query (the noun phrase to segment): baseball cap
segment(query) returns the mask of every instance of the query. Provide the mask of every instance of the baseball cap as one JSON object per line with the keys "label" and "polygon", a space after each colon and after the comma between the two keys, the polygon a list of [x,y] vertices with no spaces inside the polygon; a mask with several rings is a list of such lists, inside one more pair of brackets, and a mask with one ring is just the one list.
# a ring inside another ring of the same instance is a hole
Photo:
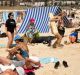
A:
{"label": "baseball cap", "polygon": [[35,21],[34,17],[33,19],[32,17],[29,21],[32,23],[36,22]]}
{"label": "baseball cap", "polygon": [[16,35],[14,38],[14,41],[21,39],[22,39],[20,35]]}
{"label": "baseball cap", "polygon": [[25,72],[23,68],[21,67],[16,67],[16,70],[19,75],[25,75]]}

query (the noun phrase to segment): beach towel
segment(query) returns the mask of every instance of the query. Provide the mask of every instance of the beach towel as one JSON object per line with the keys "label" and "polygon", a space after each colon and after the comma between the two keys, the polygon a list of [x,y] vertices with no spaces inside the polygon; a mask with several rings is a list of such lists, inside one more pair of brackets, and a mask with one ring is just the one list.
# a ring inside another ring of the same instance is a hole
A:
{"label": "beach towel", "polygon": [[0,44],[0,48],[4,48],[8,45],[5,44]]}
{"label": "beach towel", "polygon": [[58,58],[50,57],[42,57],[44,58],[39,58],[41,63],[43,64],[47,64],[53,62],[51,63],[55,63],[60,60]]}
{"label": "beach towel", "polygon": [[[39,60],[41,64],[47,64],[52,62],[53,63],[57,63],[55,62],[59,61],[59,59],[54,57],[39,57],[41,58],[34,56],[30,56],[29,58],[33,60],[34,61],[39,62]],[[34,67],[37,67],[35,64]]]}

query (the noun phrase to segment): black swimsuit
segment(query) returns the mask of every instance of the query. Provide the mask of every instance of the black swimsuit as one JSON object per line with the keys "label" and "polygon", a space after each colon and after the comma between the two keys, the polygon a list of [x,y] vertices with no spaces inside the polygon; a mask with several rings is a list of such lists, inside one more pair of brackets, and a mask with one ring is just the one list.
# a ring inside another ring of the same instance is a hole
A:
{"label": "black swimsuit", "polygon": [[6,22],[7,31],[10,31],[8,32],[14,33],[14,30],[16,26],[16,23],[14,19],[8,19]]}

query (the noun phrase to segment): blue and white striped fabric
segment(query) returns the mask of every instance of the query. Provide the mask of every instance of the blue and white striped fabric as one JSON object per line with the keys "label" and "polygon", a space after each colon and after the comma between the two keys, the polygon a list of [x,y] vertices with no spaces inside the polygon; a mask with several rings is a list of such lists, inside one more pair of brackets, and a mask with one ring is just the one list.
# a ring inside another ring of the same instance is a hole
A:
{"label": "blue and white striped fabric", "polygon": [[[29,23],[29,19],[32,18],[36,19],[35,20],[35,26],[39,32],[43,33],[48,32],[49,32],[49,25],[48,27],[49,21],[49,17],[48,16],[49,12],[53,13],[53,15],[57,15],[63,10],[59,9],[61,8],[57,6],[54,6],[50,7],[37,7],[29,9],[26,10],[26,15],[22,24],[18,32],[19,33],[25,33],[26,32],[26,28]],[[64,17],[64,19],[68,19],[66,18]],[[68,20],[64,20],[64,22],[66,21]]]}
{"label": "blue and white striped fabric", "polygon": [[3,22],[5,23],[8,18],[8,12],[4,11],[3,14]]}

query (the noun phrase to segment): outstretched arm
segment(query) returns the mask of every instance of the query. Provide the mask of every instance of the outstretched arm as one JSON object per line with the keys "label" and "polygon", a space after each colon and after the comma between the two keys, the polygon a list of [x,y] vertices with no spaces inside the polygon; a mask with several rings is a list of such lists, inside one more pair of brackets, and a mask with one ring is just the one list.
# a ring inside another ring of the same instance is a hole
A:
{"label": "outstretched arm", "polygon": [[76,29],[75,29],[70,32],[76,32],[80,31],[80,28]]}
{"label": "outstretched arm", "polygon": [[11,64],[11,61],[8,59],[4,57],[1,57],[0,55],[0,64],[7,65],[7,64]]}
{"label": "outstretched arm", "polygon": [[61,16],[55,16],[49,21],[59,21],[61,18]]}
{"label": "outstretched arm", "polygon": [[80,31],[80,28],[76,29],[74,30],[76,31]]}

